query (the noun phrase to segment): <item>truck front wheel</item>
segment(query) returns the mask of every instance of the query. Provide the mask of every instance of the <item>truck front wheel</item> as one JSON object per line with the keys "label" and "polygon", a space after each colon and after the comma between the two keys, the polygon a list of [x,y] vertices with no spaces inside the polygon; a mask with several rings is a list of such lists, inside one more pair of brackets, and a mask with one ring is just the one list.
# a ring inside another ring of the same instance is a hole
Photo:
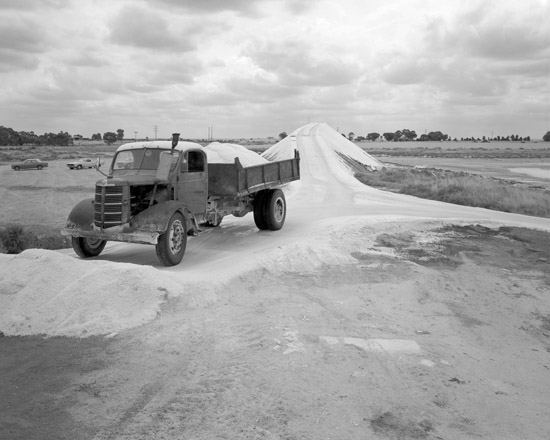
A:
{"label": "truck front wheel", "polygon": [[87,258],[94,257],[100,255],[104,248],[107,242],[106,240],[82,237],[72,237],[72,246],[76,254],[82,258]]}
{"label": "truck front wheel", "polygon": [[186,222],[184,217],[181,213],[177,212],[172,215],[169,221],[167,230],[163,235],[159,236],[156,246],[156,252],[160,262],[166,266],[173,266],[179,264],[182,260],[185,252],[187,240]]}
{"label": "truck front wheel", "polygon": [[280,189],[266,190],[264,194],[258,194],[259,198],[254,210],[254,218],[257,227],[262,230],[279,230],[283,227],[286,217],[286,201],[283,193]]}

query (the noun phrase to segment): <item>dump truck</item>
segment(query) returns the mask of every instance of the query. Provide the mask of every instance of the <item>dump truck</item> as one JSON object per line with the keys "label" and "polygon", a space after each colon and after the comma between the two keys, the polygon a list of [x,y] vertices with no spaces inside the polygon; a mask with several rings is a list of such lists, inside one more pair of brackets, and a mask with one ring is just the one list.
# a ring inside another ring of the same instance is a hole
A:
{"label": "dump truck", "polygon": [[83,259],[100,255],[108,241],[148,244],[154,244],[160,262],[168,267],[179,264],[183,258],[187,243],[187,237],[200,235],[201,227],[219,226],[225,216],[230,215],[241,217],[252,211],[256,226],[261,230],[279,231],[285,223],[287,206],[282,186],[300,178],[299,157],[297,150],[294,158],[244,167],[236,156],[233,163],[208,163],[206,150],[198,143],[185,141],[179,142],[179,133],[174,133],[171,141],[134,142],[122,145],[116,151],[107,174],[95,183],[95,197],[83,200],[74,206],[61,233],[70,238],[75,253]]}

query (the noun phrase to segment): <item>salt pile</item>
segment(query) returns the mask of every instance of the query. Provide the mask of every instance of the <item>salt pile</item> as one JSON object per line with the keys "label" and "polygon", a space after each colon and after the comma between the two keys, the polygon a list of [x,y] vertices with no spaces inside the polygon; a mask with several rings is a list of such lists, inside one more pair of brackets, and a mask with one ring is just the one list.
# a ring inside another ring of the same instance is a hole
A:
{"label": "salt pile", "polygon": [[275,161],[293,158],[295,148],[299,151],[302,147],[297,145],[296,138],[296,133],[301,132],[303,140],[304,128],[309,128],[310,132],[306,137],[315,138],[316,142],[324,146],[323,151],[334,155],[336,159],[346,163],[342,156],[349,158],[373,169],[379,169],[384,166],[380,161],[373,157],[325,123],[312,123],[298,129],[264,152],[262,156],[270,161]]}
{"label": "salt pile", "polygon": [[29,249],[18,255],[0,255],[0,331],[7,335],[23,335],[42,334],[50,336],[60,335],[78,337],[112,334],[147,323],[156,318],[167,299],[178,295],[182,289],[180,285],[161,272],[151,267],[144,267],[131,264],[81,260],[55,252],[37,249]]}
{"label": "salt pile", "polygon": [[245,167],[256,165],[269,162],[269,161],[258,154],[250,150],[243,146],[237,144],[213,142],[204,148],[207,154],[208,162],[211,163],[234,163],[236,157],[238,157],[241,164]]}

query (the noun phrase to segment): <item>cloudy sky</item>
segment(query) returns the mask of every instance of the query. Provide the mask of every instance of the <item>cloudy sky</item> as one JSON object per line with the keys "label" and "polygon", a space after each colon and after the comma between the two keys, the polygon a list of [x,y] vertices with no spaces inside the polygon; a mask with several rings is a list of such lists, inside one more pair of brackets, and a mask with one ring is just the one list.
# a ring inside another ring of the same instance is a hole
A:
{"label": "cloudy sky", "polygon": [[124,129],[126,138],[141,137],[165,137],[178,130],[186,138],[206,138],[212,126],[214,138],[266,137],[293,130],[309,122],[325,122],[344,133],[384,132],[407,128],[420,133],[439,130],[453,137],[516,134],[540,139],[550,128],[550,6],[548,0],[31,0],[0,0],[0,125],[20,131],[49,132],[65,131],[90,137],[94,133]]}

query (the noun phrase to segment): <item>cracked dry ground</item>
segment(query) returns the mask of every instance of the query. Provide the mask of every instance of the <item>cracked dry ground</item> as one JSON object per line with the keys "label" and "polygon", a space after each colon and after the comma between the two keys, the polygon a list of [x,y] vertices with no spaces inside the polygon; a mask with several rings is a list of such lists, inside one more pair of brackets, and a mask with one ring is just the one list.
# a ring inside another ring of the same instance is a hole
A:
{"label": "cracked dry ground", "polygon": [[550,238],[548,233],[518,228],[489,229],[479,225],[443,226],[398,222],[349,231],[337,238],[350,251],[356,263],[326,266],[310,272],[252,272],[209,291],[193,293],[206,299],[201,302],[186,300],[184,295],[166,305],[160,317],[151,323],[108,339],[96,337],[84,339],[25,337],[0,337],[0,437],[4,439],[446,439],[550,439],[549,369],[550,365]]}

